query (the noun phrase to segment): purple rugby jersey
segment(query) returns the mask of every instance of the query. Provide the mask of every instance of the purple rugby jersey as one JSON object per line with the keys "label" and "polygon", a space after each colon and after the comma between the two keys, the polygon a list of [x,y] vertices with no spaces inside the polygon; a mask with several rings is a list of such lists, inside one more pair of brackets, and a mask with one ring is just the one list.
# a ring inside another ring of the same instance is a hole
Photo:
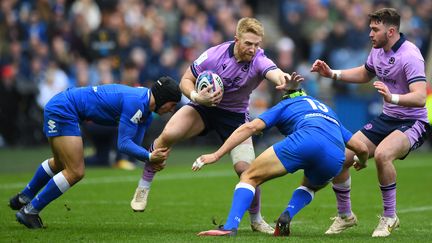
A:
{"label": "purple rugby jersey", "polygon": [[[425,71],[425,62],[418,48],[412,43],[405,39],[401,32],[401,37],[386,54],[382,47],[378,49],[372,48],[372,49],[365,64],[366,69],[376,75],[378,79],[386,84],[392,94],[404,94],[409,93],[409,84],[416,82],[426,82]],[[386,102],[384,102],[383,113],[389,116],[401,119],[414,119],[423,121],[428,123],[427,115],[427,111],[425,107],[405,107]]]}
{"label": "purple rugby jersey", "polygon": [[196,78],[202,72],[208,70],[217,73],[223,81],[224,87],[224,92],[222,100],[217,106],[218,107],[232,112],[243,113],[248,112],[249,98],[251,93],[261,82],[264,79],[267,72],[277,68],[273,61],[266,57],[262,49],[258,48],[254,57],[250,62],[237,62],[234,56],[234,41],[230,41],[210,48],[199,56],[191,66],[192,73]]}

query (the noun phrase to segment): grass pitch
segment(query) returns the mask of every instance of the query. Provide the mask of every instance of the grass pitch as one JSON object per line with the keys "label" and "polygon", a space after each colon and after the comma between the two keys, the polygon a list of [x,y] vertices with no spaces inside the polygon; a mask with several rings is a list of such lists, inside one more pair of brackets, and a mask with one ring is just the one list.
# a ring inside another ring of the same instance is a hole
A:
{"label": "grass pitch", "polygon": [[[359,172],[352,171],[352,199],[353,209],[359,220],[359,225],[337,236],[327,236],[323,234],[332,222],[328,219],[336,214],[334,194],[329,186],[317,193],[313,202],[294,218],[291,227],[292,235],[288,238],[281,238],[250,232],[248,214],[243,218],[237,238],[205,238],[196,236],[196,232],[214,228],[212,217],[223,224],[229,210],[234,186],[238,181],[228,157],[224,157],[219,163],[209,166],[198,172],[192,172],[190,168],[193,161],[199,154],[212,150],[208,148],[174,148],[166,169],[158,174],[154,180],[146,211],[142,213],[134,213],[130,208],[129,204],[142,170],[126,171],[108,168],[87,168],[85,178],[66,193],[42,210],[41,216],[47,228],[42,230],[29,230],[15,221],[14,212],[7,205],[9,197],[20,191],[32,177],[34,171],[41,162],[50,156],[49,148],[25,149],[0,150],[1,165],[0,172],[0,242],[199,242],[280,242],[284,241],[307,242],[432,242],[432,206],[431,185],[432,153],[422,152],[413,153],[405,160],[396,162],[398,177],[398,214],[402,226],[387,239],[372,239],[371,234],[378,222],[377,216],[382,212],[381,199],[373,160],[369,160],[369,167]],[[262,186],[262,213],[267,221],[272,224],[285,207],[293,191],[299,184],[303,172],[299,171],[295,174],[272,180]]]}

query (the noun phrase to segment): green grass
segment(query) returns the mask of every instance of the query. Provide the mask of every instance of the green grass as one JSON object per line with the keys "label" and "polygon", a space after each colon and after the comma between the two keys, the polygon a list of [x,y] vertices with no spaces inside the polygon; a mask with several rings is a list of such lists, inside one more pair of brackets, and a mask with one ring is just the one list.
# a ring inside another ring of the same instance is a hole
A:
{"label": "green grass", "polygon": [[[225,219],[229,211],[233,189],[238,181],[226,156],[220,163],[206,167],[202,171],[193,173],[189,168],[197,155],[210,149],[191,149],[177,148],[173,150],[167,168],[156,176],[150,195],[148,207],[144,213],[134,213],[128,206],[142,170],[125,171],[108,168],[87,168],[85,178],[61,197],[44,209],[41,215],[47,228],[43,230],[29,230],[15,221],[14,212],[7,207],[9,197],[20,191],[32,176],[39,163],[51,154],[47,148],[0,150],[1,165],[0,176],[0,242],[26,242],[30,241],[51,242],[221,242],[229,241],[244,242],[280,242],[284,241],[307,242],[426,242],[432,240],[432,201],[431,192],[432,178],[430,174],[432,167],[432,154],[424,152],[412,153],[405,161],[397,161],[396,165],[398,172],[398,213],[402,226],[387,239],[372,239],[371,234],[378,221],[377,215],[381,213],[381,198],[377,183],[374,161],[369,161],[369,167],[359,172],[352,172],[353,176],[352,202],[353,208],[359,219],[359,225],[339,235],[326,237],[323,233],[332,222],[328,219],[336,213],[333,191],[328,187],[317,193],[314,201],[294,218],[291,228],[293,234],[288,240],[251,232],[248,223],[248,215],[245,215],[236,238],[202,238],[195,236],[197,232],[213,228],[211,220],[214,216],[220,221]],[[273,222],[284,208],[290,197],[292,192],[299,184],[302,172],[270,181],[263,185],[262,202],[262,213],[269,222]]]}

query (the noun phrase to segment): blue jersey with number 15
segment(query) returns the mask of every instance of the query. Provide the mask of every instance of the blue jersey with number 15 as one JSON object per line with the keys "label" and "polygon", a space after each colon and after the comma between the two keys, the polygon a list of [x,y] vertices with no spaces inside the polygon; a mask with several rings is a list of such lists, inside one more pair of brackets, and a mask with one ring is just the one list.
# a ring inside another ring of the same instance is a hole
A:
{"label": "blue jersey with number 15", "polygon": [[338,145],[339,147],[344,148],[349,139],[352,137],[352,133],[350,132],[342,125],[334,111],[326,105],[311,96],[297,96],[299,97],[285,99],[281,101],[276,105],[260,115],[258,118],[264,121],[266,125],[266,129],[275,126],[278,128],[283,135],[287,136],[298,130],[312,128],[330,139]]}

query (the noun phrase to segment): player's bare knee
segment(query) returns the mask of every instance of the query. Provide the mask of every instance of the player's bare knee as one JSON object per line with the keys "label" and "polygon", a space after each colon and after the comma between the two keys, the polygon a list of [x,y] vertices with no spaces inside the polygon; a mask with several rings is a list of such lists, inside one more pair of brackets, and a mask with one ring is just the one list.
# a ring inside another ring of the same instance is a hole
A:
{"label": "player's bare knee", "polygon": [[250,164],[242,161],[240,161],[234,164],[234,169],[238,176],[239,176],[250,167]]}
{"label": "player's bare knee", "polygon": [[156,142],[158,148],[165,147],[172,147],[172,145],[176,143],[178,139],[176,133],[174,132],[170,129],[164,129],[157,139]]}
{"label": "player's bare knee", "polygon": [[390,153],[386,151],[381,149],[377,149],[374,154],[374,156],[377,166],[383,164],[388,163],[393,161],[393,157]]}

